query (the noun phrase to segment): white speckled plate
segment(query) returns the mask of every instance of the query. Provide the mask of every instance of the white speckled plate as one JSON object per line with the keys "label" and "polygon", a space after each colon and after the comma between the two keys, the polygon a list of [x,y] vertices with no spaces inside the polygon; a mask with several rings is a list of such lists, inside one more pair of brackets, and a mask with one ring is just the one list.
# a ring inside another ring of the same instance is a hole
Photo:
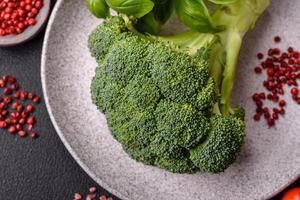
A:
{"label": "white speckled plate", "polygon": [[52,14],[48,27],[45,40],[42,59],[42,81],[46,103],[53,123],[59,135],[69,151],[86,172],[101,185],[123,199],[138,200],[149,200],[153,199],[174,200],[180,199],[193,200],[199,199],[206,200],[224,199],[229,200],[241,200],[266,199],[282,189],[298,177],[300,173],[300,114],[299,106],[289,104],[285,120],[281,120],[275,128],[268,129],[264,123],[254,123],[252,118],[254,107],[251,98],[251,94],[261,87],[261,81],[253,72],[253,68],[257,63],[255,56],[257,51],[264,50],[273,45],[272,39],[275,34],[280,34],[284,40],[282,47],[290,45],[300,48],[300,23],[299,0],[273,0],[271,7],[259,21],[255,30],[249,33],[245,40],[240,58],[237,80],[234,97],[235,101],[247,109],[247,136],[246,143],[241,154],[233,165],[224,173],[216,175],[199,173],[191,175],[169,173],[163,170],[138,163],[128,157],[122,150],[121,146],[110,136],[104,116],[97,111],[90,98],[89,89],[96,65],[86,46],[88,34],[101,22],[89,14],[82,0],[59,0]]}

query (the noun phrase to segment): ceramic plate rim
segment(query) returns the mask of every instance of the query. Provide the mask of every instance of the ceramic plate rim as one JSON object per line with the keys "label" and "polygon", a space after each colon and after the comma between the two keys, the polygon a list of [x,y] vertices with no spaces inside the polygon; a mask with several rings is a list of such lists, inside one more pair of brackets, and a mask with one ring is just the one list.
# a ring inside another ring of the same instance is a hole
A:
{"label": "ceramic plate rim", "polygon": [[56,17],[56,14],[61,6],[64,0],[57,0],[57,1],[53,9],[47,25],[43,43],[41,61],[41,78],[43,94],[46,107],[51,121],[56,131],[62,142],[68,151],[74,159],[85,172],[104,189],[107,190],[115,196],[116,196],[121,199],[127,199],[129,200],[129,198],[125,196],[118,191],[109,186],[108,184],[104,182],[93,173],[85,163],[84,163],[73,149],[67,140],[57,124],[55,118],[53,114],[52,109],[49,103],[49,99],[47,94],[46,81],[46,77],[45,73],[47,56],[47,50],[49,38],[49,36],[51,32],[52,26]]}
{"label": "ceramic plate rim", "polygon": [[[44,99],[46,107],[52,123],[58,135],[68,151],[75,160],[84,171],[103,188],[119,198],[125,200],[130,198],[125,196],[118,191],[113,188],[103,181],[93,173],[90,169],[81,159],[73,149],[67,140],[57,124],[50,105],[49,100],[48,93],[46,85],[46,73],[45,75],[46,68],[46,64],[47,56],[49,41],[49,37],[58,11],[64,1],[65,0],[57,0],[57,1],[53,9],[48,22],[45,34],[44,39],[42,50],[41,61],[41,80]],[[268,200],[281,192],[286,188],[297,180],[300,176],[300,171],[296,176],[287,183],[283,185],[275,191],[270,194],[266,194]]]}

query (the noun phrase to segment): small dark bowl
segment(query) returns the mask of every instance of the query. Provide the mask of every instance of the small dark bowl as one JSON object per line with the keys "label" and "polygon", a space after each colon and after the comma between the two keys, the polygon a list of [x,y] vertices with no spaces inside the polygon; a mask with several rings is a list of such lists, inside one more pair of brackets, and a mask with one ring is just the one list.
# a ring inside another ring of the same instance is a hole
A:
{"label": "small dark bowl", "polygon": [[5,47],[18,45],[28,41],[35,37],[41,30],[45,24],[46,21],[50,12],[51,0],[44,0],[43,2],[43,6],[36,17],[37,23],[33,26],[28,27],[20,34],[16,35],[12,35],[0,36],[0,47]]}

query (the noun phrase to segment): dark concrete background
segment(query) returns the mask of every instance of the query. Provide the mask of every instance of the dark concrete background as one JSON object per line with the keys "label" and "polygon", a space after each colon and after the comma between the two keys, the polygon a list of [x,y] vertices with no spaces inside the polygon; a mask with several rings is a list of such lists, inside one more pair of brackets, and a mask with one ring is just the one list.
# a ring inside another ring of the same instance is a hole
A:
{"label": "dark concrete background", "polygon": [[[22,139],[16,136],[12,136],[1,130],[0,131],[0,199],[7,200],[72,200],[75,192],[86,193],[90,186],[96,186],[101,194],[111,195],[99,186],[83,171],[66,150],[55,131],[48,115],[44,102],[37,107],[36,115],[38,119],[38,123],[36,129],[40,136],[36,141],[29,138]],[[16,77],[24,90],[34,92],[42,97],[42,91],[40,77],[40,59],[44,32],[41,32],[35,39],[25,44],[16,47],[4,48],[0,48],[0,77],[6,74],[10,74]],[[275,199],[280,199],[280,195]]]}

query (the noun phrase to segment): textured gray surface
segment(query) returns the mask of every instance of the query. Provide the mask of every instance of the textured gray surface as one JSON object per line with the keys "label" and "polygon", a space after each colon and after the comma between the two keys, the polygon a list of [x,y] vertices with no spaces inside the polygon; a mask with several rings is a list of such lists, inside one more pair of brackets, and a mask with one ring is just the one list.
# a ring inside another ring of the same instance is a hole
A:
{"label": "textured gray surface", "polygon": [[[1,130],[0,131],[0,200],[15,200],[19,199],[24,200],[72,200],[75,192],[86,193],[89,186],[96,186],[101,194],[106,192],[99,186],[81,169],[68,152],[57,135],[48,115],[43,98],[42,101],[37,107],[36,117],[39,119],[35,129],[40,133],[40,137],[34,141],[29,138],[21,139],[16,136],[12,136]],[[6,74],[14,75],[18,79],[24,90],[32,91],[42,97],[43,96],[40,78],[40,65],[42,45],[45,33],[41,32],[36,38],[25,44],[19,46],[7,48],[0,48],[0,77]],[[55,0],[51,1],[54,5]]]}
{"label": "textured gray surface", "polygon": [[[286,119],[281,121],[276,128],[268,129],[263,123],[255,124],[251,118],[254,107],[250,97],[253,92],[260,88],[260,84],[253,72],[253,66],[258,64],[254,58],[259,49],[267,49],[272,43],[272,35],[280,34],[295,46],[299,46],[299,39],[297,33],[299,29],[296,19],[300,17],[297,9],[300,5],[300,1],[294,0],[283,1],[273,0],[272,5],[259,22],[256,29],[247,35],[240,59],[235,96],[236,103],[245,107],[247,111],[247,135],[246,144],[237,161],[224,173],[216,175],[198,173],[194,175],[188,175],[172,174],[154,167],[145,166],[132,160],[123,152],[121,147],[109,134],[104,116],[98,112],[90,101],[89,86],[96,64],[89,55],[86,43],[88,34],[100,21],[92,17],[84,7],[83,0],[64,0],[55,11],[57,15],[51,19],[52,26],[47,33],[47,39],[44,48],[42,76],[43,84],[49,111],[57,131],[67,148],[83,168],[100,184],[124,199],[207,199],[264,199],[285,186],[298,176],[300,171],[300,155],[299,148],[300,142],[298,132],[299,123],[296,118],[299,118],[298,106],[292,105],[288,107]],[[282,46],[288,46],[284,42]],[[64,31],[60,28],[64,26]],[[289,33],[284,31],[289,29]]]}

